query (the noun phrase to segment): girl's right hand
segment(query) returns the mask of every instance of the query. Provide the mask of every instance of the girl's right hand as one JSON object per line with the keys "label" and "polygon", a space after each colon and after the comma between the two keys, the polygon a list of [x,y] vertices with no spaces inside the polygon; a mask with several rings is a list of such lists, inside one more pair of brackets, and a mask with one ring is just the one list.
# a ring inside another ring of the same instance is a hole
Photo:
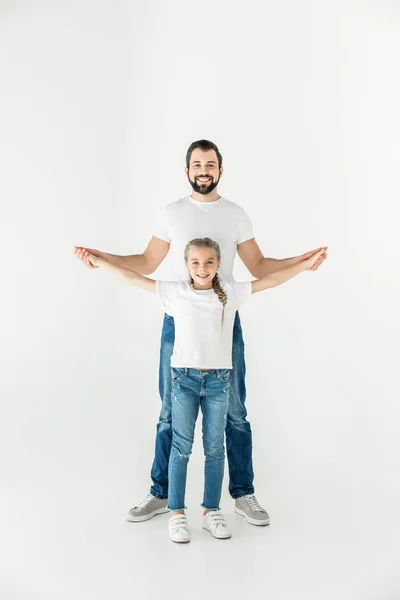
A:
{"label": "girl's right hand", "polygon": [[[102,254],[100,251],[93,249],[75,246],[73,251],[79,260],[84,263],[89,269],[98,268],[99,265],[96,260],[98,258],[102,258]],[[93,258],[94,260],[90,259],[89,260],[89,256]]]}
{"label": "girl's right hand", "polygon": [[87,251],[85,251],[84,258],[87,264],[93,266],[91,267],[96,268],[100,267],[104,259],[101,258],[92,254]]}

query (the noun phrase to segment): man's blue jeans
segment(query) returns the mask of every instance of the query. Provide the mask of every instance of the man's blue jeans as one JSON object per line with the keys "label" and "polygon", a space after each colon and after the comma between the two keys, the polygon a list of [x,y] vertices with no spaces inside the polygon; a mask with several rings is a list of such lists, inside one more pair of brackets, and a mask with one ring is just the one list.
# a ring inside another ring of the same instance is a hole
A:
{"label": "man's blue jeans", "polygon": [[173,511],[185,509],[185,496],[187,468],[194,441],[195,426],[200,406],[203,414],[202,430],[203,434],[203,445],[205,458],[203,507],[210,510],[219,510],[224,470],[224,438],[229,400],[230,376],[230,369],[211,369],[201,371],[189,368],[171,368],[172,391],[172,447],[169,462],[169,483],[168,508]]}
{"label": "man's blue jeans", "polygon": [[[232,365],[228,414],[226,429],[226,446],[229,470],[229,492],[234,499],[245,495],[254,493],[252,459],[252,436],[250,424],[246,419],[247,413],[245,407],[246,398],[244,345],[239,315],[237,311],[235,318],[233,332]],[[161,339],[159,377],[159,389],[162,405],[156,436],[155,449],[155,456],[151,472],[153,484],[150,491],[154,496],[161,498],[168,498],[168,466],[172,442],[171,389],[171,373],[170,360],[173,350],[175,335],[174,319],[165,313]]]}

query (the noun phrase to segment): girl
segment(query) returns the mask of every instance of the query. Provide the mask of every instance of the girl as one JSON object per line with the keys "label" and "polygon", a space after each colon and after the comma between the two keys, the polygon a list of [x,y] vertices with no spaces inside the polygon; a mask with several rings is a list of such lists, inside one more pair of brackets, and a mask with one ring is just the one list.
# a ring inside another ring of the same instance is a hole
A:
{"label": "girl", "polygon": [[193,447],[195,426],[200,406],[203,414],[203,444],[205,456],[205,478],[203,502],[203,527],[215,537],[220,539],[232,537],[219,505],[224,471],[224,435],[229,398],[233,324],[236,312],[251,294],[282,284],[303,271],[313,266],[324,250],[317,252],[310,258],[298,264],[254,281],[241,283],[220,281],[217,273],[221,260],[220,246],[208,237],[191,240],[186,246],[184,256],[185,264],[191,280],[178,282],[154,280],[127,269],[111,265],[104,259],[85,252],[84,260],[113,272],[128,283],[157,294],[164,305],[175,318],[175,340],[171,363],[172,397],[172,446],[169,463],[169,483],[168,508],[171,512],[169,523],[169,538],[175,542],[190,542],[190,534],[188,529],[184,502],[188,461]]}

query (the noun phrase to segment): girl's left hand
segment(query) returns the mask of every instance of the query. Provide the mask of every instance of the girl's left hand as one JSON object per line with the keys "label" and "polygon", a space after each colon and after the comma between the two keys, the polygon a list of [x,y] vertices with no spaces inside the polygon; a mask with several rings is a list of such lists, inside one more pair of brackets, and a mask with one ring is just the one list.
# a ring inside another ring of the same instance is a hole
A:
{"label": "girl's left hand", "polygon": [[324,247],[315,252],[310,256],[303,261],[303,265],[305,270],[310,270],[314,271],[318,268],[325,258],[326,252],[327,247]]}
{"label": "girl's left hand", "polygon": [[306,266],[306,270],[316,271],[325,259],[327,259],[328,254],[327,253],[327,247],[322,247],[306,253],[300,256],[301,262],[314,258],[317,253],[319,257],[313,261],[310,266]]}

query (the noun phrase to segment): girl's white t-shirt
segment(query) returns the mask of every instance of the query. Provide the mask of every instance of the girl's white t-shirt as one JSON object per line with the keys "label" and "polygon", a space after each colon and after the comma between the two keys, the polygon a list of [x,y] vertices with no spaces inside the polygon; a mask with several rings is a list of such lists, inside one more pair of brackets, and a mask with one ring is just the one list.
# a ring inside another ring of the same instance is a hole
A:
{"label": "girl's white t-shirt", "polygon": [[184,250],[188,242],[195,238],[210,238],[219,244],[221,252],[221,265],[218,271],[221,279],[231,282],[235,256],[237,251],[237,245],[254,237],[251,221],[243,208],[223,197],[213,202],[201,202],[193,200],[189,195],[179,200],[168,204],[163,211],[153,232],[154,236],[170,243],[168,258],[173,281],[189,281],[189,275],[184,262]]}
{"label": "girl's white t-shirt", "polygon": [[156,291],[163,306],[167,308],[167,312],[174,317],[175,331],[175,339],[173,353],[171,359],[171,367],[178,367],[213,369],[232,369],[232,347],[233,329],[235,314],[239,308],[252,294],[252,282],[227,282],[220,279],[221,288],[227,293],[227,303],[225,307],[223,328],[221,328],[223,306],[214,290],[195,290],[188,281],[175,282],[156,280]]}

